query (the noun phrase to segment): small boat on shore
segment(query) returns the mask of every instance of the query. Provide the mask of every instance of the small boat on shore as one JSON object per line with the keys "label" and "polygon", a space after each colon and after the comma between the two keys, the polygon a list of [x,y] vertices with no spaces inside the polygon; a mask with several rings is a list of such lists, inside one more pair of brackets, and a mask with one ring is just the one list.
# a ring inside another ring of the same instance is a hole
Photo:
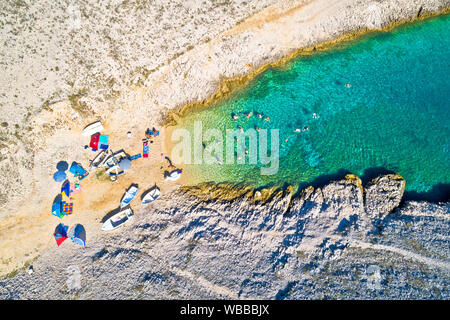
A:
{"label": "small boat on shore", "polygon": [[102,230],[104,231],[108,231],[113,230],[123,225],[132,219],[134,215],[132,210],[130,209],[132,208],[128,208],[117,213],[107,220],[105,222],[102,226]]}
{"label": "small boat on shore", "polygon": [[123,150],[113,153],[111,150],[108,158],[104,161],[102,165],[107,169],[118,164],[123,158],[128,158],[128,156]]}
{"label": "small boat on shore", "polygon": [[104,128],[101,122],[102,121],[98,121],[91,124],[90,124],[83,129],[82,134],[84,136],[91,136],[103,130]]}
{"label": "small boat on shore", "polygon": [[89,169],[89,170],[93,170],[96,169],[102,165],[104,160],[106,160],[107,154],[106,150],[101,150],[97,155],[91,162]]}
{"label": "small boat on shore", "polygon": [[145,193],[143,195],[142,200],[142,204],[146,205],[158,199],[161,194],[160,190],[156,185],[150,189]]}
{"label": "small boat on shore", "polygon": [[138,188],[135,186],[131,186],[126,192],[123,197],[120,204],[120,208],[124,208],[125,207],[134,199],[138,192]]}
{"label": "small boat on shore", "polygon": [[175,181],[176,180],[180,178],[182,171],[180,169],[176,169],[178,170],[175,170],[168,174],[167,175],[165,178],[165,180]]}

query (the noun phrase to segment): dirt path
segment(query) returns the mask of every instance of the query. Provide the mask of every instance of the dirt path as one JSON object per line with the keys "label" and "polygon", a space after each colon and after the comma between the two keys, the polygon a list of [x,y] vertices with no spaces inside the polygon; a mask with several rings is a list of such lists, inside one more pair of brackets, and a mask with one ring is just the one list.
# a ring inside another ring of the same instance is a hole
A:
{"label": "dirt path", "polygon": [[409,259],[421,262],[431,267],[439,268],[447,272],[450,272],[450,262],[447,262],[440,260],[427,257],[414,253],[410,251],[391,246],[381,245],[377,244],[373,244],[362,242],[351,242],[350,245],[354,247],[358,247],[364,249],[370,249],[387,251],[399,254]]}

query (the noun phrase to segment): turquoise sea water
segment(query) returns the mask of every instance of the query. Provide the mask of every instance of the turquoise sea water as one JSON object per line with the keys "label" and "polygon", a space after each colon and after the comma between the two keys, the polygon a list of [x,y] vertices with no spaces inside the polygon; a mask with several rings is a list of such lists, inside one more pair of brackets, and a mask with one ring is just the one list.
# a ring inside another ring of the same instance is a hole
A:
{"label": "turquoise sea water", "polygon": [[[258,165],[204,165],[188,165],[184,167],[192,173],[194,183],[209,181],[219,182],[248,183],[258,186],[286,183],[296,185],[308,184],[322,178],[349,172],[362,176],[373,170],[395,171],[407,180],[406,191],[429,192],[436,184],[450,184],[450,16],[446,15],[423,22],[401,27],[391,32],[372,34],[355,41],[309,56],[299,56],[283,68],[269,69],[231,97],[205,110],[188,114],[176,125],[192,131],[194,121],[202,121],[203,128],[236,129],[240,124],[245,130],[258,126],[264,129],[280,129],[280,161],[278,174],[262,176]],[[249,111],[258,112],[270,117],[269,123],[253,115],[248,121],[242,114]],[[295,133],[293,129],[309,127],[308,131]],[[239,116],[238,120],[231,119],[233,112]],[[317,114],[319,118],[313,118],[313,113]]]}

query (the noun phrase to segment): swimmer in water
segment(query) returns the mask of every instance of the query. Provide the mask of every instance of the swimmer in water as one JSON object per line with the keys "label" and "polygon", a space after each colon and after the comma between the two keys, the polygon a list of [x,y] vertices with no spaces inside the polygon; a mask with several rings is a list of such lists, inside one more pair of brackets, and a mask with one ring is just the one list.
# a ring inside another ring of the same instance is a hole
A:
{"label": "swimmer in water", "polygon": [[348,83],[346,83],[345,86],[347,88],[349,88],[351,85]]}
{"label": "swimmer in water", "polygon": [[259,132],[260,132],[261,128],[257,126],[255,129]]}
{"label": "swimmer in water", "polygon": [[247,119],[248,121],[249,119],[253,114],[253,112],[248,112],[250,113],[244,113],[244,115]]}
{"label": "swimmer in water", "polygon": [[258,117],[262,119],[263,118],[263,114],[261,113],[256,113]]}
{"label": "swimmer in water", "polygon": [[238,119],[238,116],[237,115],[233,113],[232,116],[233,119],[236,120]]}
{"label": "swimmer in water", "polygon": [[270,122],[270,119],[268,115],[264,120],[266,122]]}
{"label": "swimmer in water", "polygon": [[317,114],[315,113],[313,113],[312,116],[313,118],[317,118]]}
{"label": "swimmer in water", "polygon": [[248,152],[249,154],[247,147],[245,150],[245,154],[248,155]]}
{"label": "swimmer in water", "polygon": [[310,129],[308,128],[310,127],[306,126],[304,127],[304,131],[306,131]]}
{"label": "swimmer in water", "polygon": [[293,131],[296,132],[301,132],[301,129],[297,128]]}
{"label": "swimmer in water", "polygon": [[244,132],[244,128],[243,130],[242,126],[238,126],[238,128],[242,134]]}

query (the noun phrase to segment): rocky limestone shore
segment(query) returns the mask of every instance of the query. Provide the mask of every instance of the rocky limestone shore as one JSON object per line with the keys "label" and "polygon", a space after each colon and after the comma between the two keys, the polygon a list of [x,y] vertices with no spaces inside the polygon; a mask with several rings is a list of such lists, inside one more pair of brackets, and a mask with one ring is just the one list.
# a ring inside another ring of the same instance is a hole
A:
{"label": "rocky limestone shore", "polygon": [[[104,254],[94,234],[84,252],[65,248],[43,251],[50,205],[59,186],[52,181],[56,163],[63,158],[88,164],[89,156],[83,148],[85,142],[80,132],[85,125],[96,120],[103,120],[113,141],[121,141],[128,131],[142,132],[149,126],[163,124],[171,110],[179,110],[188,104],[204,107],[213,100],[231,93],[234,85],[242,85],[272,64],[277,64],[305,50],[311,50],[372,30],[382,30],[396,24],[448,11],[450,0],[343,0],[243,1],[172,1],[168,7],[165,1],[153,1],[145,4],[141,1],[85,1],[75,4],[68,1],[29,1],[0,2],[0,36],[4,41],[0,51],[1,62],[4,69],[0,78],[0,172],[0,242],[2,255],[1,268],[9,271],[40,254],[50,270],[58,265],[49,262],[66,253],[74,261],[101,261],[111,259],[111,250]],[[280,201],[261,203],[242,198],[230,202],[187,200],[182,190],[172,197],[164,196],[160,201],[173,211],[168,212],[158,204],[154,209],[158,214],[145,216],[151,225],[167,226],[167,231],[143,227],[130,229],[130,248],[134,246],[139,233],[146,237],[168,237],[172,220],[183,219],[175,212],[196,212],[211,205],[218,207],[209,209],[216,220],[223,216],[233,220],[233,209],[248,206],[256,214],[266,215],[274,204],[273,218],[284,209],[278,207],[286,201],[291,209],[303,201],[310,212],[325,212],[316,222],[317,230],[328,229],[327,222],[335,223],[334,208],[339,204],[332,199],[355,193],[358,197],[352,199],[355,213],[348,211],[340,221],[353,227],[355,216],[369,210],[358,225],[378,231],[373,221],[386,221],[391,207],[397,205],[398,196],[377,199],[384,191],[392,195],[394,186],[384,186],[381,181],[363,193],[361,187],[347,181],[333,187],[305,191],[304,200],[280,197]],[[430,219],[440,226],[446,221],[447,205],[418,202],[402,205],[414,221],[430,213]],[[240,280],[246,285],[254,276],[244,272],[233,285],[221,286],[219,281],[211,292],[201,288],[209,286],[211,277],[207,273],[200,281],[198,296],[235,296]],[[182,283],[194,284],[188,273],[178,269],[176,275],[184,279],[174,283],[178,291],[157,291],[169,286],[155,268],[155,281],[162,284],[147,292],[145,296],[187,296],[193,294],[183,289]],[[148,249],[131,249],[129,258],[121,257],[128,249],[127,241],[118,236],[107,239],[112,248],[117,248],[117,271],[125,272],[118,267],[134,260],[133,254],[145,256]],[[8,280],[1,292],[12,292],[14,297],[24,297],[31,292],[45,293],[32,283],[27,294]],[[229,233],[238,238],[244,234],[240,227],[256,223],[256,217],[244,210],[243,218]],[[180,231],[186,246],[180,255],[198,251],[195,239]],[[269,231],[253,237],[269,241],[280,241],[280,234]],[[166,244],[162,244],[160,253],[154,255],[163,262]],[[13,279],[19,284],[30,279],[19,275]],[[96,273],[87,263],[83,263],[84,272]],[[53,297],[61,294],[42,284]],[[101,213],[83,212],[84,219]],[[172,272],[161,263],[154,264],[166,272]],[[105,275],[105,286],[115,283]],[[312,249],[321,238],[312,237]],[[237,291],[239,297],[247,296],[244,289]],[[193,230],[203,223],[194,219]],[[242,243],[233,249],[246,251]],[[147,280],[136,285],[143,290]],[[274,286],[291,283],[279,280]],[[446,228],[436,226],[424,226],[428,228]],[[302,245],[308,248],[303,236]],[[112,295],[125,295],[119,291]]]}
{"label": "rocky limestone shore", "polygon": [[46,252],[33,263],[34,273],[30,274],[25,270],[0,280],[0,299],[262,299],[448,299],[450,295],[448,284],[450,274],[449,225],[450,203],[405,202],[399,207],[406,182],[399,175],[386,175],[378,177],[363,187],[359,178],[349,174],[345,179],[330,182],[321,188],[308,188],[296,196],[287,190],[279,190],[262,202],[250,191],[232,200],[202,200],[187,190],[164,196],[150,207],[137,212],[134,222],[112,233],[90,232],[85,249],[69,242]]}

